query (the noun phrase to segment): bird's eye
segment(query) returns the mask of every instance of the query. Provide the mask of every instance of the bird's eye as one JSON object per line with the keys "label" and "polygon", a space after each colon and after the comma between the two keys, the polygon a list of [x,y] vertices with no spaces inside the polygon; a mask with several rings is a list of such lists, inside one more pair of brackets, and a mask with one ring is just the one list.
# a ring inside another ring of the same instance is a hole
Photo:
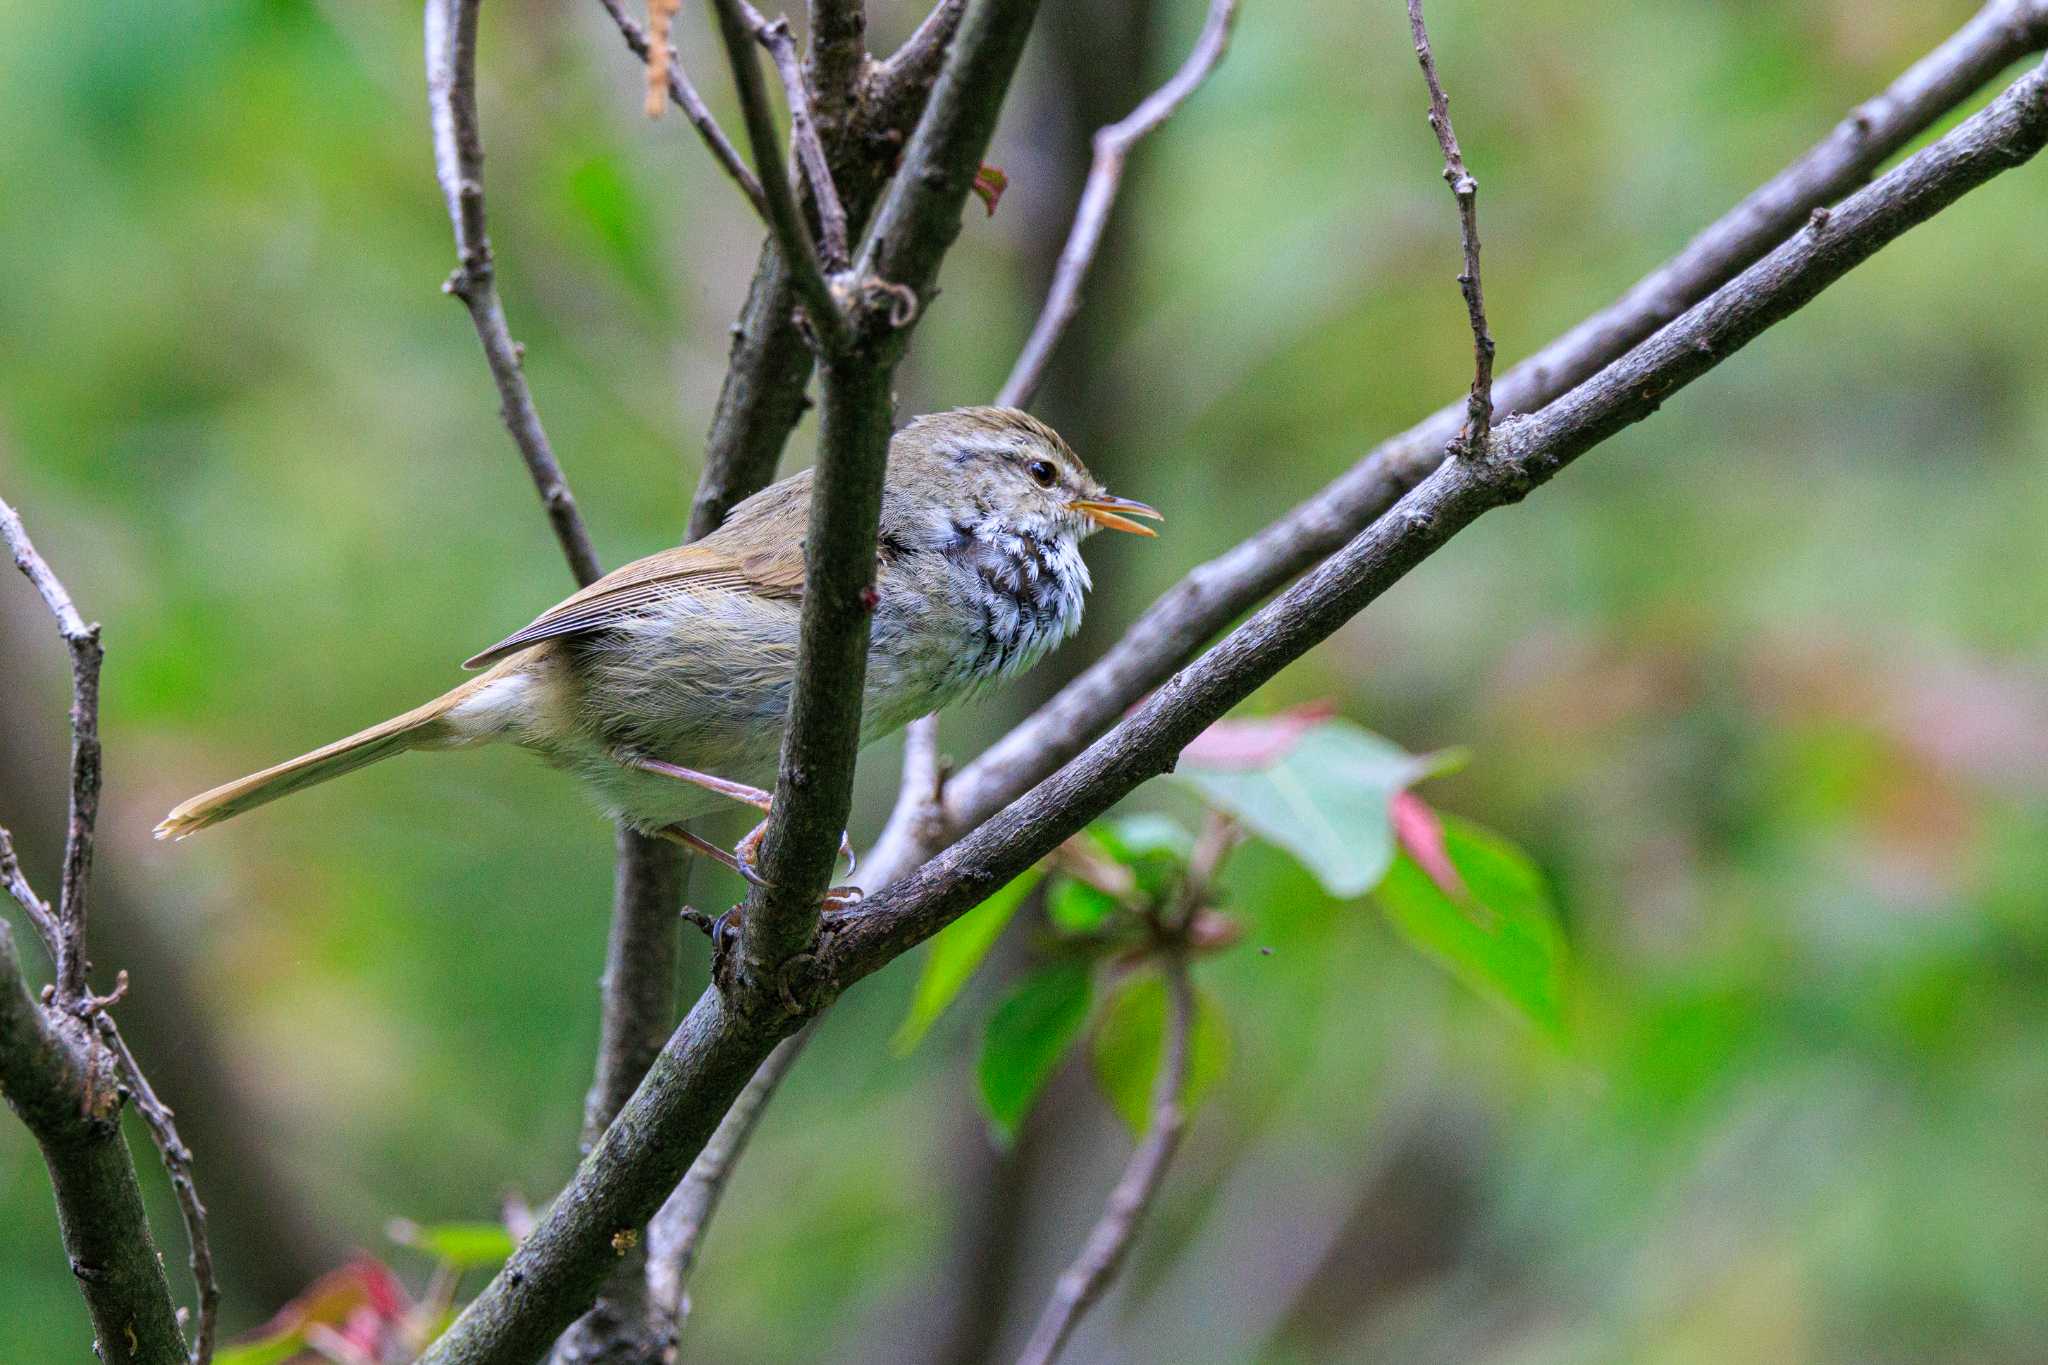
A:
{"label": "bird's eye", "polygon": [[1051,462],[1041,459],[1035,459],[1026,464],[1025,469],[1031,478],[1042,487],[1049,488],[1056,482],[1057,471]]}

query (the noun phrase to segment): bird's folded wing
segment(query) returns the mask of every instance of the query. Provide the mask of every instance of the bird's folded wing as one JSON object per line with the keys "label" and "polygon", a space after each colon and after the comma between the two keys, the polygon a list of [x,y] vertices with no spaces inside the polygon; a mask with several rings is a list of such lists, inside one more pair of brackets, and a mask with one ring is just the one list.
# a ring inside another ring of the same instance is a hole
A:
{"label": "bird's folded wing", "polygon": [[544,640],[605,630],[615,626],[647,607],[679,593],[726,591],[748,593],[769,599],[796,600],[802,596],[804,565],[801,543],[737,558],[714,539],[664,551],[621,567],[569,597],[519,631],[465,661],[464,668],[478,669]]}

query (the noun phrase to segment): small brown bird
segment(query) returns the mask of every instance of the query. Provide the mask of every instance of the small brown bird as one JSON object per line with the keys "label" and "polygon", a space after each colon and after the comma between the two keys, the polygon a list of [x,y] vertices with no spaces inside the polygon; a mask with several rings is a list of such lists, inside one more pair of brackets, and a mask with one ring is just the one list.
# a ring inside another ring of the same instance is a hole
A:
{"label": "small brown bird", "polygon": [[[489,670],[429,703],[310,753],[196,796],[175,808],[154,831],[177,839],[269,801],[405,751],[513,742],[583,779],[611,817],[690,845],[750,875],[751,835],[738,859],[681,830],[679,823],[732,799],[766,809],[770,797],[756,785],[773,777],[796,665],[810,473],[805,470],[741,502],[718,531],[698,542],[657,553],[603,577],[465,664]],[[967,408],[917,419],[895,435],[888,456],[880,522],[877,581],[863,706],[863,744],[1028,667],[1077,629],[1090,579],[1078,543],[1098,527],[1153,535],[1132,517],[1161,518],[1151,507],[1107,494],[1053,429],[1013,408]]]}

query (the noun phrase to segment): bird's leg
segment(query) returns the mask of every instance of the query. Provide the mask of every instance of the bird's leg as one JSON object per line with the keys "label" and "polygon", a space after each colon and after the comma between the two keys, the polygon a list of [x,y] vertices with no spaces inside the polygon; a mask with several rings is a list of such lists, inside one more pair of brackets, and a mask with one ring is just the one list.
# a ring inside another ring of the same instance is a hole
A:
{"label": "bird's leg", "polygon": [[749,805],[765,813],[771,806],[771,794],[759,788],[624,750],[613,751],[612,757],[624,766],[698,786],[731,800]]}
{"label": "bird's leg", "polygon": [[765,885],[749,865],[745,865],[732,853],[677,824],[664,827],[654,832],[656,836],[680,845],[709,858],[739,875],[753,885]]}
{"label": "bird's leg", "polygon": [[[698,786],[767,813],[772,803],[771,793],[761,789],[625,750],[614,750],[611,756],[624,766]],[[749,851],[727,854],[677,826],[661,831],[661,835],[703,853],[736,872],[753,885],[766,885],[752,867],[752,856],[757,854],[765,826],[765,821],[743,841]],[[842,830],[839,853],[849,862],[849,876],[857,862],[848,834]]]}

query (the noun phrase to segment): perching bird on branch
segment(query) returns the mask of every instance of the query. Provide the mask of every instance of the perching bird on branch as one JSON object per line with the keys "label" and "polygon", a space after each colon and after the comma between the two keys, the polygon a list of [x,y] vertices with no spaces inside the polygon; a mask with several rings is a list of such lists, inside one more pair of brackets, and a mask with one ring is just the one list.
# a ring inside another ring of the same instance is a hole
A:
{"label": "perching bird on branch", "polygon": [[[810,475],[805,470],[739,503],[721,528],[702,540],[631,563],[588,586],[465,665],[489,670],[427,704],[342,740],[187,800],[156,826],[157,837],[182,837],[267,802],[407,750],[513,742],[585,780],[611,817],[696,848],[749,876],[759,828],[731,855],[682,830],[679,823],[733,799],[766,810],[770,796],[755,785],[773,778],[796,667]],[[1030,666],[1077,628],[1090,579],[1078,543],[1098,527],[1153,535],[1133,518],[1161,516],[1144,504],[1108,495],[1054,430],[1014,408],[967,408],[916,419],[893,437],[886,467],[862,724],[864,743]]]}

